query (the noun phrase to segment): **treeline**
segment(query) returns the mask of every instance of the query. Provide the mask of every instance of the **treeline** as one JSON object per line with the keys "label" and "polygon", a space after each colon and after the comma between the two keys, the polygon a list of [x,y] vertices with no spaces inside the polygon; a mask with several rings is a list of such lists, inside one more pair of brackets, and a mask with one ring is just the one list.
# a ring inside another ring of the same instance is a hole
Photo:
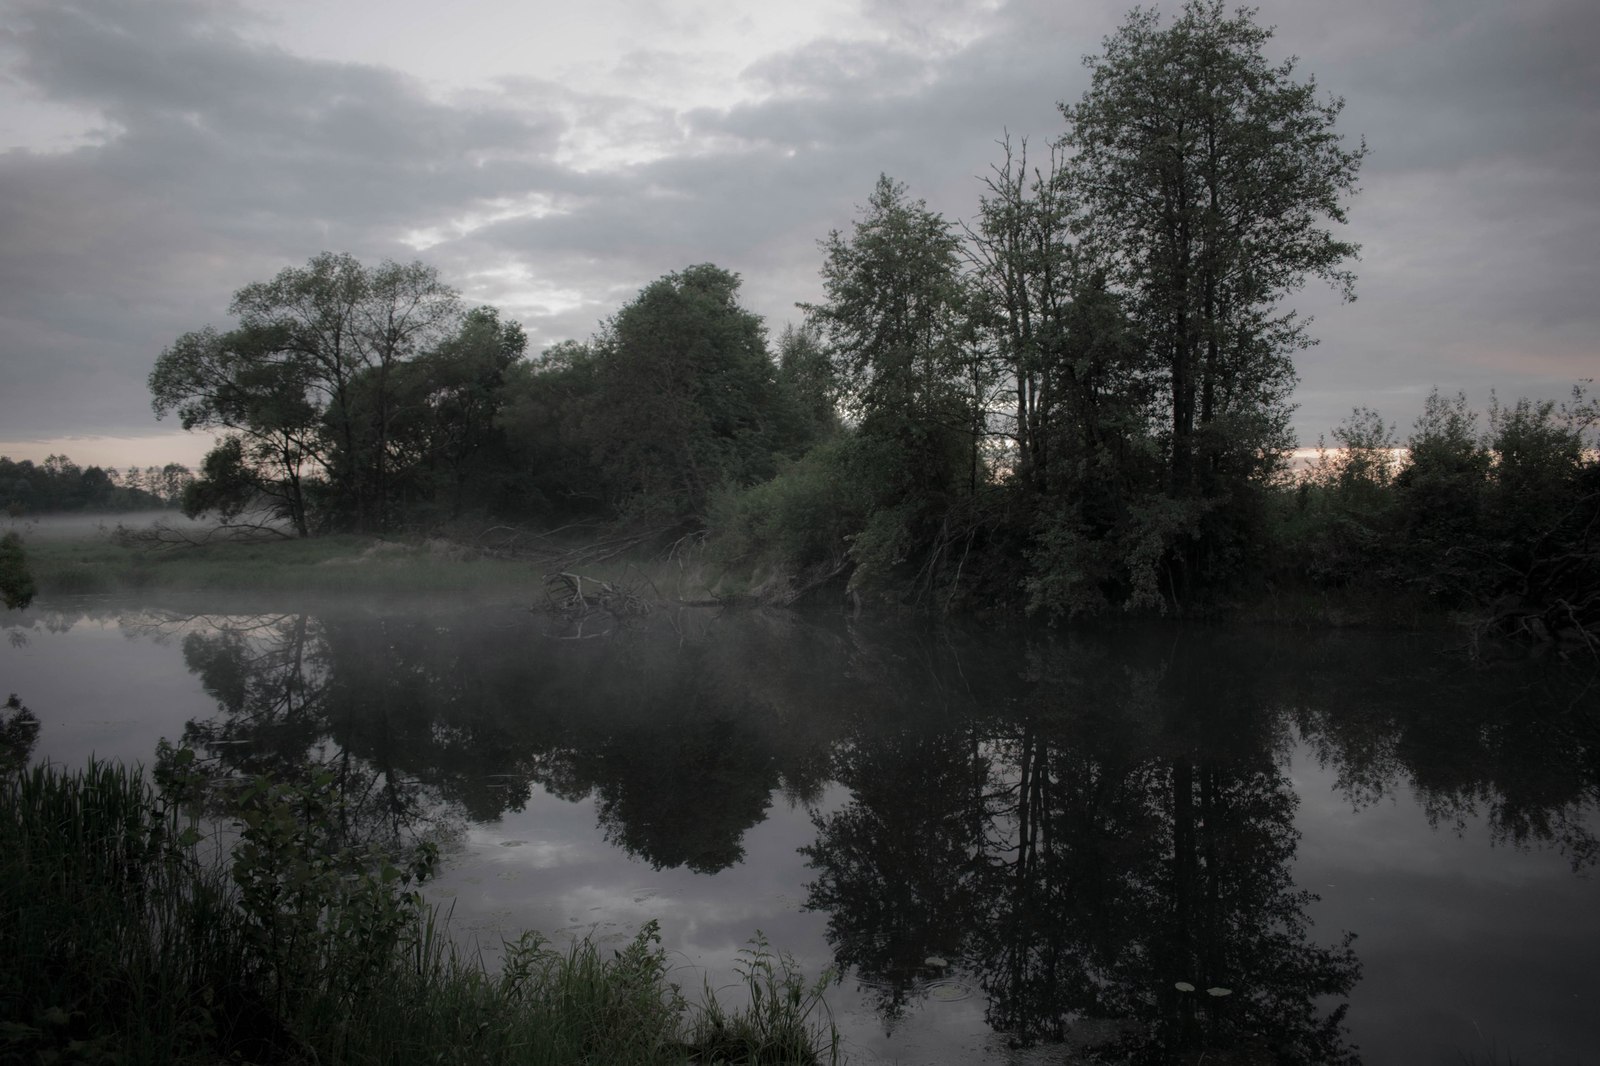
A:
{"label": "treeline", "polygon": [[1566,403],[1521,399],[1507,406],[1492,398],[1484,428],[1463,393],[1449,398],[1434,390],[1404,444],[1377,412],[1360,407],[1333,432],[1337,449],[1321,448],[1318,462],[1297,484],[1279,525],[1277,567],[1321,587],[1405,587],[1447,606],[1476,606],[1484,629],[1538,639],[1567,638],[1600,649],[1600,459],[1594,451],[1593,430],[1600,421],[1600,405],[1581,384]]}
{"label": "treeline", "polygon": [[66,456],[52,454],[40,465],[28,460],[15,461],[0,455],[0,503],[9,517],[62,512],[113,512],[174,507],[181,503],[185,489],[194,479],[188,467],[177,463],[141,468],[130,466],[125,471],[93,465],[83,469]]}
{"label": "treeline", "polygon": [[[1346,502],[1366,475],[1339,458],[1301,484],[1290,468],[1293,354],[1314,341],[1285,299],[1315,277],[1352,296],[1354,245],[1336,238],[1366,147],[1347,147],[1334,124],[1343,105],[1262,52],[1271,32],[1213,2],[1191,2],[1171,24],[1139,10],[1089,60],[1091,89],[1061,110],[1067,129],[1043,154],[1007,140],[969,223],[954,224],[884,176],[851,226],[822,241],[824,298],[770,348],[761,321],[738,304],[738,276],[705,264],[656,280],[584,342],[564,342],[529,360],[523,331],[488,307],[467,312],[431,268],[323,255],[236,294],[234,330],[190,332],[160,356],[150,380],[158,415],[177,410],[186,427],[223,430],[184,506],[232,517],[263,501],[300,535],[331,529],[386,530],[478,514],[554,527],[602,522],[659,545],[695,538],[767,596],[788,601],[823,586],[943,610],[1000,607],[1061,619],[1118,608],[1194,610],[1286,579],[1321,586],[1388,580],[1458,602],[1508,596],[1532,558],[1565,557],[1556,586],[1599,589],[1586,399],[1565,411],[1524,401],[1499,414],[1456,474],[1457,429],[1435,401],[1414,438],[1408,474],[1386,466],[1372,498],[1386,500],[1383,520],[1351,519]],[[1512,521],[1515,495],[1534,485],[1573,512]],[[1439,478],[1460,487],[1475,470],[1474,502],[1442,526]],[[1550,534],[1513,561],[1496,552],[1536,526]],[[1591,630],[1597,603],[1564,598]]]}

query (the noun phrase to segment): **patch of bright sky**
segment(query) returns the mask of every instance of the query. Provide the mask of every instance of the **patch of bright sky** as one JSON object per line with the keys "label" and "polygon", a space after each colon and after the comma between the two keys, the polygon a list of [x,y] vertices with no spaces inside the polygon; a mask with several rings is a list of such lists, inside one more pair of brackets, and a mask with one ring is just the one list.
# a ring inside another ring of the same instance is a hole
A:
{"label": "patch of bright sky", "polygon": [[0,441],[0,455],[19,461],[27,458],[40,463],[48,455],[63,454],[84,469],[92,466],[121,469],[131,466],[142,468],[152,465],[160,466],[176,461],[197,470],[204,455],[215,443],[209,433],[178,430],[137,436],[80,435]]}
{"label": "patch of bright sky", "polygon": [[538,219],[561,213],[553,197],[538,192],[517,198],[502,197],[483,202],[478,210],[472,211],[438,225],[412,229],[399,237],[400,241],[419,253],[441,243],[469,235],[485,226],[516,219]]}
{"label": "patch of bright sky", "polygon": [[730,0],[681,0],[646,4],[631,0],[595,0],[583,5],[526,5],[497,0],[462,0],[448,8],[402,0],[376,8],[366,0],[251,0],[261,19],[248,36],[304,56],[375,64],[405,71],[440,93],[491,86],[502,78],[539,78],[578,92],[643,99],[670,109],[733,105],[754,99],[758,86],[742,82],[739,75],[753,60],[823,36],[873,40],[882,33],[854,0],[816,0],[808,4],[751,5]]}
{"label": "patch of bright sky", "polygon": [[534,318],[561,315],[597,302],[591,296],[577,289],[555,286],[522,264],[513,262],[469,272],[464,279],[464,286],[478,298],[499,297],[489,301],[509,312],[512,318]]}
{"label": "patch of bright sky", "polygon": [[647,4],[632,0],[594,0],[584,5],[521,5],[499,0],[463,0],[442,13],[438,5],[402,0],[384,6],[380,15],[363,0],[247,0],[256,20],[245,36],[301,56],[371,64],[404,71],[442,99],[489,92],[510,103],[536,84],[539,107],[563,114],[568,127],[554,161],[585,171],[642,164],[686,152],[686,133],[676,117],[694,108],[727,108],[768,99],[780,91],[762,78],[745,76],[752,64],[821,39],[842,42],[914,41],[926,54],[947,53],[980,36],[1000,0],[946,0],[909,11],[867,0],[814,0],[805,4],[752,5],[734,0],[675,0]]}

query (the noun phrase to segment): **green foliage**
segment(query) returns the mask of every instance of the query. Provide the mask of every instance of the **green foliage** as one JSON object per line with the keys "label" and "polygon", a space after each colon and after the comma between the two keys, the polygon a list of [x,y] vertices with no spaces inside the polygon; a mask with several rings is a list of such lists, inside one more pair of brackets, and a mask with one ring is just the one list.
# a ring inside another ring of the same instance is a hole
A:
{"label": "green foliage", "polygon": [[229,1006],[220,999],[221,990],[240,986],[239,944],[228,924],[225,882],[198,865],[177,814],[159,802],[135,773],[93,761],[75,775],[40,766],[0,782],[0,957],[0,1025],[4,1025],[5,1055],[22,1061],[185,1062],[229,1032]]}
{"label": "green foliage", "polygon": [[835,404],[838,388],[831,360],[815,323],[809,321],[797,327],[791,324],[785,326],[778,343],[778,379],[802,423],[801,434],[808,439],[820,439],[838,431],[840,423]]}
{"label": "green foliage", "polygon": [[[381,529],[389,522],[395,476],[392,434],[401,408],[395,389],[398,368],[446,338],[460,318],[457,295],[426,265],[385,262],[370,270],[349,256],[322,253],[302,268],[286,268],[270,281],[250,284],[237,291],[230,309],[240,326],[224,334],[209,327],[185,334],[160,354],[148,381],[157,418],[176,410],[185,429],[226,430],[238,453],[224,464],[231,478],[215,495],[204,489],[197,498],[232,499],[248,483],[275,514],[304,537],[315,523]],[[329,491],[317,493],[317,483],[325,477]]]}
{"label": "green foliage", "polygon": [[775,572],[804,586],[821,575],[838,575],[847,556],[850,541],[863,522],[871,502],[851,475],[849,454],[861,446],[853,438],[843,437],[822,444],[781,469],[773,479],[743,490],[728,490],[714,499],[710,521],[716,554],[727,563],[748,565],[758,571]]}
{"label": "green foliage", "polygon": [[494,424],[505,437],[510,454],[519,471],[517,488],[524,501],[510,513],[541,514],[564,518],[606,516],[606,492],[596,458],[594,413],[601,401],[598,355],[593,345],[568,340],[545,350],[538,359],[515,365],[507,374],[506,397]]}
{"label": "green foliage", "polygon": [[0,455],[0,507],[11,518],[48,513],[151,510],[176,505],[191,474],[182,464],[170,463],[164,467],[128,468],[126,472],[94,466],[82,468],[64,455],[51,454],[41,465],[28,460],[17,462]]}
{"label": "green foliage", "polygon": [[1029,558],[1031,566],[1026,583],[1029,610],[1053,620],[1097,615],[1111,609],[1165,613],[1176,582],[1172,570],[1181,562],[1183,541],[1194,536],[1207,505],[1204,501],[1175,499],[1161,492],[1144,492],[1119,500],[1114,517],[1103,513],[1092,527],[1072,498],[1057,502],[1056,509],[1041,512]]}
{"label": "green foliage", "polygon": [[1513,553],[1517,562],[1526,564],[1535,552],[1548,548],[1548,542],[1574,534],[1584,504],[1583,473],[1594,457],[1587,453],[1588,439],[1600,417],[1600,404],[1588,395],[1586,382],[1575,386],[1568,402],[1559,406],[1553,401],[1535,402],[1523,397],[1507,408],[1491,397],[1488,444],[1494,455],[1484,502],[1484,518],[1489,537]]}
{"label": "green foliage", "polygon": [[1435,389],[1427,399],[1404,450],[1397,447],[1393,427],[1371,410],[1359,407],[1334,433],[1339,450],[1321,449],[1318,462],[1284,498],[1277,531],[1278,573],[1320,589],[1338,588],[1356,596],[1384,590],[1408,591],[1439,609],[1472,611],[1479,633],[1562,641],[1594,649],[1600,618],[1600,548],[1594,540],[1600,508],[1600,474],[1590,442],[1598,411],[1581,382],[1566,404],[1521,399],[1506,407],[1491,398],[1488,432],[1482,432],[1464,393],[1448,398]]}
{"label": "green foliage", "polygon": [[[920,201],[909,201],[906,186],[881,175],[861,218],[854,223],[849,238],[835,230],[823,245],[825,256],[822,274],[827,303],[809,308],[831,345],[844,407],[868,435],[900,436],[909,425],[927,431],[936,427],[965,428],[968,422],[960,395],[964,295],[959,269],[959,244],[947,221]],[[941,480],[937,471],[928,473],[930,484]]]}
{"label": "green foliage", "polygon": [[524,483],[554,516],[620,519],[665,532],[704,525],[714,495],[725,489],[750,485],[771,477],[783,457],[797,454],[819,429],[814,409],[808,418],[794,389],[782,384],[767,352],[761,320],[738,304],[739,276],[708,263],[658,278],[616,314],[591,342],[559,344],[512,378],[499,423],[526,473]]}
{"label": "green foliage", "polygon": [[[261,977],[276,1011],[287,1014],[292,999],[308,988],[324,989],[333,1000],[325,1006],[340,1015],[353,1010],[379,979],[385,978],[395,952],[412,948],[406,938],[415,934],[424,904],[420,892],[410,887],[430,877],[438,858],[434,846],[422,844],[404,869],[395,865],[391,856],[348,845],[338,825],[339,798],[333,773],[318,769],[305,783],[287,786],[262,777],[252,782],[234,806],[242,829],[233,850],[231,865],[245,946],[261,968]],[[185,748],[175,758],[194,755]]]}
{"label": "green foliage", "polygon": [[[138,774],[97,762],[74,774],[46,767],[0,780],[0,1000],[0,1059],[43,1062],[194,1063],[219,1061],[618,1064],[721,1062],[816,1063],[823,1034],[810,1018],[817,1001],[786,992],[801,980],[784,959],[781,975],[759,956],[752,965],[753,1006],[730,1016],[712,1001],[703,1009],[690,1007],[673,984],[654,922],[609,959],[588,940],[559,953],[533,934],[507,947],[505,966],[495,974],[457,956],[413,886],[431,870],[437,855],[424,848],[403,868],[340,848],[326,780],[291,787],[259,779],[241,798],[241,839],[223,866],[199,861],[199,825],[181,812],[203,792],[204,773],[189,750],[166,748],[158,775],[167,793],[158,797]],[[703,1050],[684,1035],[714,1032],[732,1037]]]}
{"label": "green foliage", "polygon": [[34,578],[29,566],[21,538],[14,532],[7,532],[0,540],[0,597],[7,609],[24,609],[31,603],[36,591]]}
{"label": "green foliage", "polygon": [[356,415],[370,436],[385,408],[379,397],[385,384],[393,396],[388,405],[389,494],[399,514],[412,521],[427,517],[457,518],[469,511],[505,513],[512,510],[518,474],[498,417],[507,400],[507,378],[523,359],[527,339],[519,323],[502,321],[494,308],[480,307],[465,314],[456,332],[411,360],[394,366],[388,376],[369,370],[355,381]]}
{"label": "green foliage", "polygon": [[40,723],[37,717],[26,707],[22,705],[15,693],[9,695],[0,714],[0,777],[19,771],[25,766],[39,735]]}
{"label": "green foliage", "polygon": [[1340,264],[1355,254],[1355,245],[1334,239],[1327,223],[1341,223],[1365,149],[1345,150],[1333,126],[1343,103],[1317,100],[1315,82],[1296,82],[1292,61],[1271,66],[1262,51],[1270,35],[1246,9],[1230,17],[1220,2],[1190,1],[1167,27],[1154,10],[1137,9],[1089,60],[1092,84],[1078,104],[1064,105],[1067,182],[1083,199],[1082,240],[1107,267],[1112,288],[1125,295],[1157,374],[1167,490],[1174,498],[1211,500],[1178,569],[1186,586],[1203,587],[1236,571],[1239,547],[1259,537],[1260,531],[1232,521],[1261,513],[1261,498],[1289,446],[1287,397],[1295,379],[1290,353],[1311,343],[1302,322],[1280,304],[1310,276],[1323,277],[1350,296],[1352,277]]}
{"label": "green foliage", "polygon": [[1394,427],[1369,408],[1359,407],[1332,432],[1338,449],[1330,451],[1319,439],[1318,463],[1304,475],[1295,491],[1291,514],[1283,519],[1283,535],[1304,574],[1320,587],[1339,587],[1370,582],[1394,571],[1394,530],[1399,515],[1394,483],[1402,464]]}
{"label": "green foliage", "polygon": [[[806,366],[816,412],[829,389],[852,424],[846,441],[785,472],[785,486],[748,499],[743,529],[768,555],[790,537],[774,534],[778,514],[798,522],[803,553],[787,562],[796,571],[819,559],[838,560],[827,568],[828,577],[841,573],[848,552],[852,590],[898,594],[909,574],[930,574],[946,543],[950,509],[958,496],[973,494],[988,472],[980,469],[982,375],[974,362],[967,316],[968,292],[959,267],[958,242],[948,222],[920,201],[909,201],[905,187],[883,175],[848,238],[836,230],[824,244],[824,305],[807,307],[813,326],[832,357],[831,374],[823,374],[812,339],[792,335],[787,342],[793,376]],[[839,480],[833,487],[817,482],[823,470]],[[808,503],[824,511],[807,518],[801,514]]]}
{"label": "green foliage", "polygon": [[743,485],[772,475],[774,456],[794,442],[785,438],[789,412],[779,410],[782,398],[759,318],[737,305],[738,276],[704,263],[656,280],[612,319],[598,345],[598,400],[593,412],[596,458],[609,492],[620,506],[697,522],[703,520],[711,494],[724,483]]}
{"label": "green foliage", "polygon": [[1408,463],[1395,479],[1401,512],[1400,549],[1404,563],[1423,582],[1429,593],[1453,602],[1461,601],[1465,589],[1480,583],[1484,563],[1480,522],[1484,494],[1493,457],[1477,428],[1477,414],[1469,408],[1464,392],[1447,401],[1436,389],[1431,392],[1408,440]]}
{"label": "green foliage", "polygon": [[193,519],[208,514],[215,514],[222,523],[228,524],[255,504],[263,491],[271,491],[272,486],[260,477],[257,470],[246,460],[243,440],[237,435],[227,435],[203,458],[200,476],[186,487],[182,500],[183,514]]}
{"label": "green foliage", "polygon": [[774,951],[759,931],[741,951],[737,968],[750,1002],[731,1014],[722,1007],[711,987],[705,989],[704,1010],[696,1017],[688,1041],[697,1060],[712,1063],[748,1064],[773,1063],[821,1063],[821,1049],[826,1045],[830,1062],[839,1057],[838,1035],[830,1023],[826,1027],[814,1017],[828,1010],[822,995],[835,976],[830,970],[808,984],[791,955]]}

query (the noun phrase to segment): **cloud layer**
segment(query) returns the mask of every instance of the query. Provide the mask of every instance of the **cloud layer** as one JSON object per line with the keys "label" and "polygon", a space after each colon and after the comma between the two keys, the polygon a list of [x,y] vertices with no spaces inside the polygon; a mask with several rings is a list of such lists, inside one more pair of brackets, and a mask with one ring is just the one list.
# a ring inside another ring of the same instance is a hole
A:
{"label": "cloud layer", "polygon": [[[231,291],[325,250],[430,262],[474,301],[493,303],[524,322],[536,345],[582,335],[655,276],[711,260],[745,276],[745,301],[776,329],[817,293],[818,239],[848,223],[882,171],[953,217],[970,216],[1004,131],[1043,143],[1062,132],[1057,101],[1076,99],[1087,82],[1080,60],[1121,22],[1121,6],[1023,0],[835,1],[810,14],[756,18],[736,3],[612,4],[621,30],[541,23],[518,5],[470,2],[453,14],[400,4],[253,7],[188,0],[59,0],[0,3],[0,347],[0,439],[156,433],[143,381],[157,353],[183,330],[224,322]],[[1577,2],[1305,5],[1279,0],[1259,16],[1280,29],[1271,49],[1348,101],[1340,128],[1372,147],[1349,233],[1364,246],[1355,305],[1309,290],[1302,301],[1324,343],[1302,357],[1300,435],[1312,440],[1360,402],[1406,425],[1430,386],[1553,396],[1596,368],[1600,247],[1600,42],[1593,5]]]}

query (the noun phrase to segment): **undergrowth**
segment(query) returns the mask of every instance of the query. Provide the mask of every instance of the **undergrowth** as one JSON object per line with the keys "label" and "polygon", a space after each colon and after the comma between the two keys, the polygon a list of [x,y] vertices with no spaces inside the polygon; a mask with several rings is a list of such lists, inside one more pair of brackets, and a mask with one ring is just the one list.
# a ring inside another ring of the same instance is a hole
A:
{"label": "undergrowth", "polygon": [[6,774],[0,785],[0,1009],[0,1063],[471,1063],[475,1064],[814,1063],[838,1060],[837,1036],[823,1019],[822,982],[807,986],[790,961],[758,938],[744,956],[750,1004],[729,1013],[708,993],[704,1004],[690,1004],[673,981],[656,923],[648,923],[625,949],[607,952],[585,939],[562,951],[533,933],[509,945],[498,971],[458,952],[417,888],[431,873],[436,855],[425,847],[406,857],[337,847],[327,780],[288,787],[260,778],[238,799],[238,842],[207,860],[198,823],[183,799],[184,752],[179,751],[157,791],[138,772],[96,761],[71,774],[50,766]]}

